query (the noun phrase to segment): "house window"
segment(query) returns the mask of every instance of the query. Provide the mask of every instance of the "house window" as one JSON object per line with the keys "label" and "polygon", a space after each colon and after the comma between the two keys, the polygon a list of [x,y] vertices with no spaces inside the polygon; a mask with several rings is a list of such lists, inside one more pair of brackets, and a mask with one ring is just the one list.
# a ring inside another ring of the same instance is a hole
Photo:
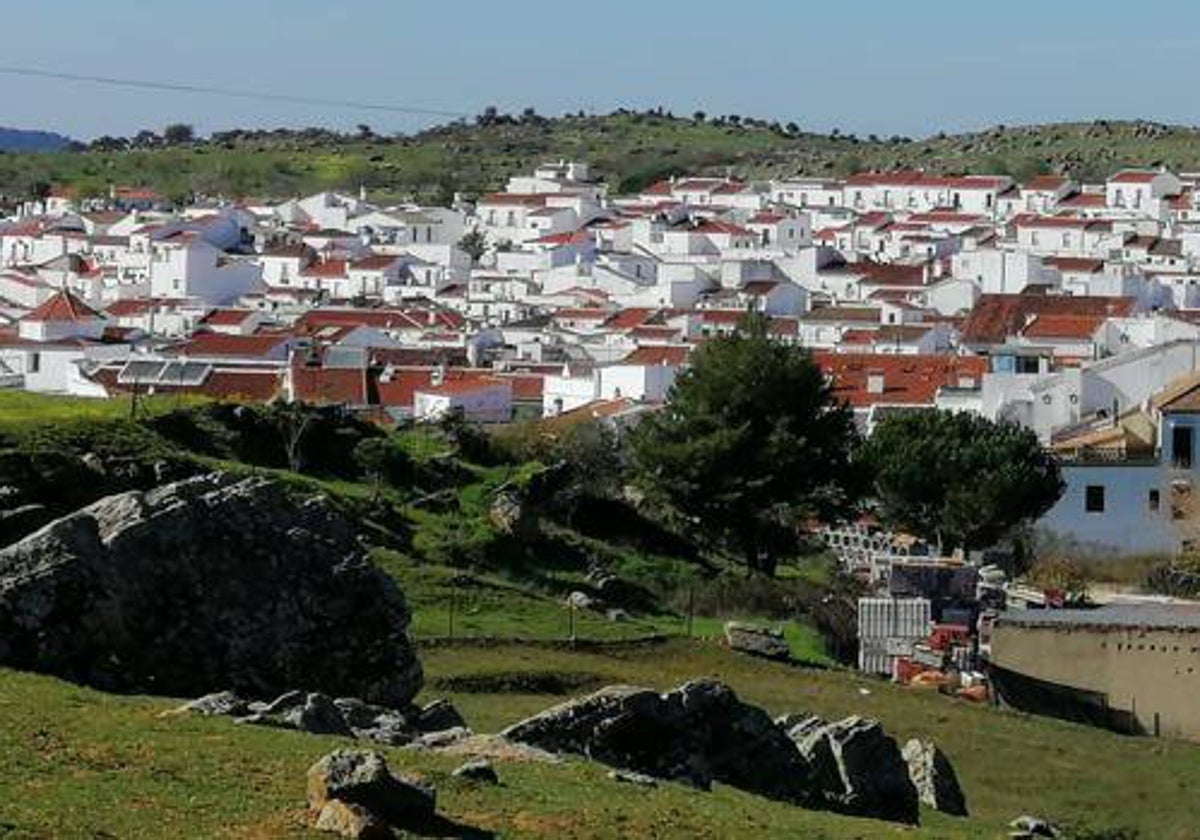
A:
{"label": "house window", "polygon": [[39,372],[40,368],[40,353],[36,352],[32,352],[28,354],[27,369],[27,373],[35,374]]}
{"label": "house window", "polygon": [[1189,426],[1175,426],[1172,430],[1173,464],[1176,468],[1190,469],[1193,462],[1193,429]]}
{"label": "house window", "polygon": [[1102,485],[1087,485],[1085,488],[1085,511],[1089,513],[1103,513],[1105,510],[1105,487]]}
{"label": "house window", "polygon": [[1150,489],[1148,493],[1148,510],[1153,513],[1159,511],[1160,505],[1160,491],[1157,489]]}

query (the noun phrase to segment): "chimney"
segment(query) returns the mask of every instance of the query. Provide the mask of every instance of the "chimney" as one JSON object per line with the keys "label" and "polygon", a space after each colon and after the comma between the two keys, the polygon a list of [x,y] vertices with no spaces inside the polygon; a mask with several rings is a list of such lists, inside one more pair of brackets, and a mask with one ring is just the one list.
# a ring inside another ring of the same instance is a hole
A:
{"label": "chimney", "polygon": [[881,370],[873,370],[867,372],[866,389],[868,394],[877,395],[883,394],[885,390],[885,373]]}

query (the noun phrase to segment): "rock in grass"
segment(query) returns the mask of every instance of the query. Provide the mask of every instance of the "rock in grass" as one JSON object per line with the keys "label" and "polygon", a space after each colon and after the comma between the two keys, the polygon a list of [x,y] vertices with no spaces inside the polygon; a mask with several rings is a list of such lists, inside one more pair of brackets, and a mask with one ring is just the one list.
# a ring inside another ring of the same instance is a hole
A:
{"label": "rock in grass", "polygon": [[399,708],[411,701],[422,685],[421,667],[407,632],[411,614],[393,580],[370,562],[353,525],[321,496],[297,500],[280,485],[258,477],[238,479],[216,472],[159,487],[106,497],[0,550],[0,664],[50,674],[108,691],[194,696],[226,688],[250,697],[301,686],[309,690],[348,694]]}
{"label": "rock in grass", "polygon": [[475,759],[464,763],[451,774],[455,777],[485,784],[495,785],[499,783],[498,775],[490,762],[484,759]]}
{"label": "rock in grass", "polygon": [[909,775],[923,804],[941,812],[956,816],[967,816],[968,812],[964,795],[953,767],[946,756],[933,742],[917,739],[910,739],[903,748],[902,755],[909,769]]}
{"label": "rock in grass", "polygon": [[336,834],[350,840],[392,840],[395,834],[387,823],[364,807],[335,800],[329,800],[317,813],[314,825],[316,830]]}
{"label": "rock in grass", "polygon": [[249,713],[249,703],[231,691],[223,691],[200,697],[183,705],[178,711],[184,711],[209,716],[241,716]]}
{"label": "rock in grass", "polygon": [[736,622],[726,622],[724,629],[726,642],[729,649],[777,661],[791,661],[790,648],[782,632],[768,628]]}
{"label": "rock in grass", "polygon": [[352,737],[354,733],[345,720],[340,710],[328,696],[318,693],[308,693],[302,704],[294,707],[283,715],[284,719],[298,730],[315,734],[348,736]]}
{"label": "rock in grass", "polygon": [[655,778],[646,774],[625,770],[613,769],[608,774],[608,778],[615,781],[645,787],[657,787],[658,782]]}
{"label": "rock in grass", "polygon": [[392,826],[402,826],[426,820],[433,816],[436,806],[436,793],[433,787],[411,780],[399,778],[391,773],[383,756],[375,751],[344,749],[327,754],[311,766],[307,774],[307,799],[310,810],[318,820],[332,801],[364,810],[377,822]]}
{"label": "rock in grass", "polygon": [[697,680],[664,694],[631,686],[609,686],[589,696],[560,705],[506,729],[502,734],[507,739],[553,752],[580,754],[617,768],[709,789],[715,781],[779,800],[806,804],[810,797],[809,767],[793,743],[762,709],[742,702],[728,686],[713,680]]}
{"label": "rock in grass", "polygon": [[797,749],[808,760],[819,793],[827,807],[847,814],[915,824],[919,821],[919,802],[917,790],[909,776],[909,769],[895,740],[874,720],[854,716],[821,726],[803,724],[793,728]]}
{"label": "rock in grass", "polygon": [[439,699],[431,702],[419,710],[415,715],[413,721],[415,728],[424,733],[439,732],[452,729],[466,727],[466,722],[460,713],[449,700]]}

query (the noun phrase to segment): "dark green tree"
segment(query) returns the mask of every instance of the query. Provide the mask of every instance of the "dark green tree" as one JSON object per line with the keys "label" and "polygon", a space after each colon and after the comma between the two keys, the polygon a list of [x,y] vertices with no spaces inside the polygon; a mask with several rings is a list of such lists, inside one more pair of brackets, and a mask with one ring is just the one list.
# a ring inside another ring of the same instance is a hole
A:
{"label": "dark green tree", "polygon": [[166,126],[162,135],[165,144],[173,146],[190,144],[195,138],[194,128],[190,124],[177,123]]}
{"label": "dark green tree", "polygon": [[473,264],[477,264],[486,251],[487,245],[485,233],[478,229],[472,229],[463,235],[457,244],[459,249],[468,255],[471,259]]}
{"label": "dark green tree", "polygon": [[886,521],[939,545],[943,550],[983,548],[1000,538],[1019,523],[1041,516],[1059,499],[1064,487],[1058,465],[1031,430],[1009,423],[996,423],[972,414],[930,410],[890,415],[875,429],[862,452],[862,461],[874,480],[874,492]]}
{"label": "dark green tree", "polygon": [[750,571],[772,575],[781,557],[795,548],[800,525],[809,518],[835,520],[850,510],[857,486],[851,456],[857,438],[851,412],[835,398],[831,387],[807,351],[770,340],[765,317],[749,314],[737,335],[705,342],[694,354],[692,366],[675,382],[667,408],[643,420],[633,433],[631,444],[635,479],[648,496],[691,531],[717,547],[739,555]]}
{"label": "dark green tree", "polygon": [[405,451],[391,438],[383,436],[362,439],[355,447],[352,454],[355,462],[372,484],[374,500],[378,500],[384,484],[396,487],[402,486],[412,478],[413,467],[411,459]]}

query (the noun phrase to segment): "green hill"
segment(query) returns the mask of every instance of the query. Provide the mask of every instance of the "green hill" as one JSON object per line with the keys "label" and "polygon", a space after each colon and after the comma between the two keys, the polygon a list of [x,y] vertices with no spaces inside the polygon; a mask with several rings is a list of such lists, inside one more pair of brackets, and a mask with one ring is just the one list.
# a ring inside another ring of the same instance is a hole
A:
{"label": "green hill", "polygon": [[532,117],[485,125],[454,123],[405,137],[344,136],[321,130],[228,132],[188,145],[113,151],[109,142],[94,144],[92,150],[0,155],[0,194],[13,198],[28,196],[40,184],[65,184],[88,194],[102,195],[110,184],[149,186],[176,198],[192,194],[286,198],[323,189],[364,187],[380,199],[414,196],[427,201],[448,201],[455,192],[473,193],[502,187],[506,178],[549,158],[587,159],[610,185],[625,192],[672,172],[728,174],[751,178],[842,175],[859,170],[919,167],[932,171],[1009,173],[1019,178],[1055,170],[1094,180],[1124,166],[1166,165],[1179,170],[1200,169],[1200,129],[1145,122],[1098,121],[1009,128],[917,139],[817,135],[792,126],[747,119],[713,121],[645,113],[617,113],[605,116]]}

